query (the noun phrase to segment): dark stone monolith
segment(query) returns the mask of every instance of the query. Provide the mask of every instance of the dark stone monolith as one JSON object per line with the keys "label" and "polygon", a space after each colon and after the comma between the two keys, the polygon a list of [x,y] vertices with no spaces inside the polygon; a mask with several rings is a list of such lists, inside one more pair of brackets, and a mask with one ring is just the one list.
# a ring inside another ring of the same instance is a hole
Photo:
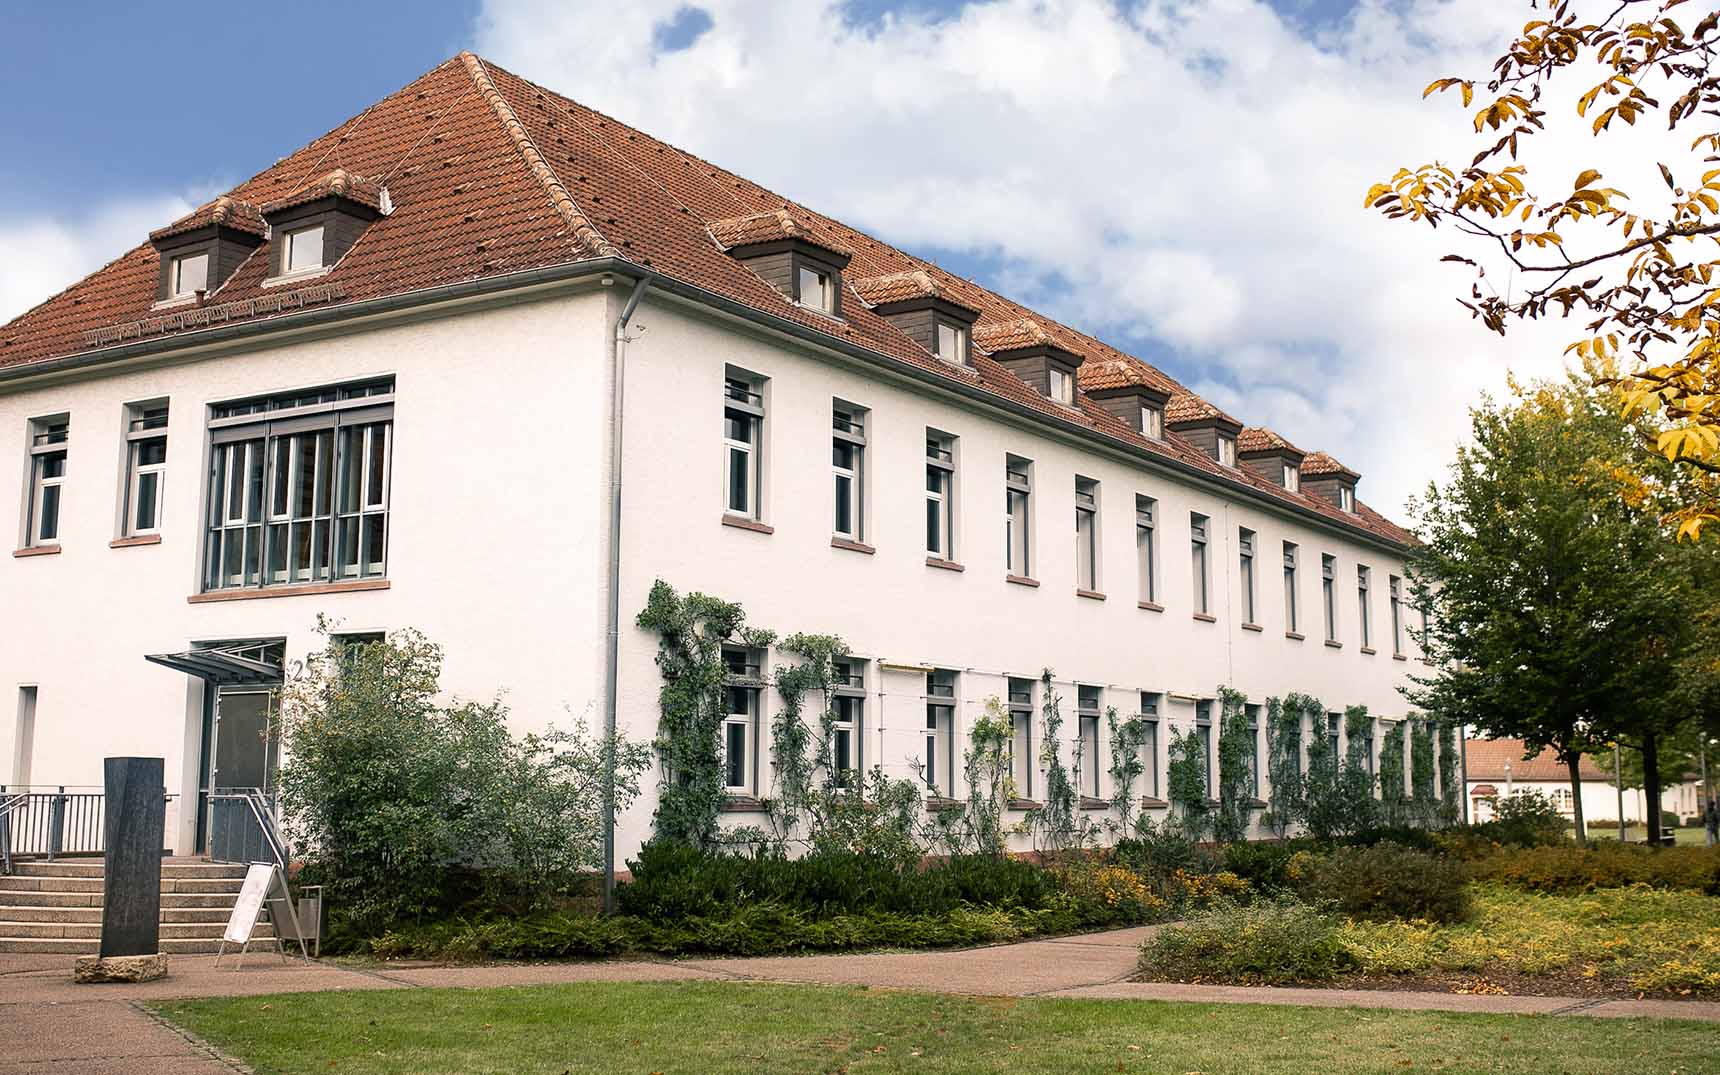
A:
{"label": "dark stone monolith", "polygon": [[105,759],[105,881],[100,953],[102,957],[155,955],[160,952],[161,863],[165,820],[164,762],[161,758],[124,757]]}

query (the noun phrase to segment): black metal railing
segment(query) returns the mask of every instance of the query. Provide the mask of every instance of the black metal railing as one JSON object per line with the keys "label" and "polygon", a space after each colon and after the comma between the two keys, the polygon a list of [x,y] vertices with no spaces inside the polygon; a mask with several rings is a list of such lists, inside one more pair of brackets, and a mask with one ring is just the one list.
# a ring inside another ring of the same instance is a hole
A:
{"label": "black metal railing", "polygon": [[219,788],[208,794],[208,854],[213,861],[239,863],[272,862],[285,871],[289,861],[288,850],[275,822],[273,796],[257,789],[237,788]]}
{"label": "black metal railing", "polygon": [[41,857],[51,860],[60,855],[101,853],[104,849],[104,796],[102,791],[87,787],[65,786],[39,787],[0,787],[0,870],[10,872],[14,860],[19,857]]}

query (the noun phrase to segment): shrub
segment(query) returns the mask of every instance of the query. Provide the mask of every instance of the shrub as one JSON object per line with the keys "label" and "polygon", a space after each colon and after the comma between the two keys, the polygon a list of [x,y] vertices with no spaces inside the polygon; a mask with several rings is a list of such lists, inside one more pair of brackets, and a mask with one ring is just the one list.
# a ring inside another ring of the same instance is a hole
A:
{"label": "shrub", "polygon": [[1143,946],[1141,970],[1149,978],[1274,985],[1304,982],[1326,982],[1354,969],[1357,963],[1341,939],[1338,920],[1316,908],[1287,897],[1241,905],[1222,900],[1183,923],[1164,927]]}
{"label": "shrub", "polygon": [[1336,910],[1353,918],[1370,920],[1415,919],[1445,923],[1464,921],[1473,913],[1467,888],[1468,872],[1462,863],[1446,857],[1431,855],[1386,842],[1371,847],[1338,849],[1314,863],[1299,882],[1303,897],[1330,902]]}
{"label": "shrub", "polygon": [[1525,789],[1494,801],[1494,820],[1474,827],[1501,844],[1522,847],[1534,847],[1565,842],[1570,822],[1548,796],[1537,790]]}
{"label": "shrub", "polygon": [[1093,862],[1084,862],[1061,868],[1058,873],[1064,892],[1072,898],[1084,926],[1091,927],[1144,923],[1159,920],[1167,909],[1167,902],[1152,890],[1138,874],[1124,867]]}
{"label": "shrub", "polygon": [[1224,869],[1246,881],[1254,890],[1267,894],[1275,894],[1293,886],[1287,871],[1292,858],[1297,852],[1306,849],[1308,842],[1299,840],[1283,842],[1241,842],[1228,845],[1223,849],[1222,858]]}
{"label": "shrub", "polygon": [[1592,890],[1642,884],[1657,888],[1680,889],[1720,896],[1720,848],[1690,847],[1653,847],[1613,843],[1601,843],[1586,849],[1568,845],[1497,851],[1472,863],[1475,877],[1537,892],[1573,894]]}
{"label": "shrub", "polygon": [[1158,828],[1148,821],[1142,825],[1136,836],[1119,841],[1112,850],[1113,861],[1140,873],[1161,890],[1176,871],[1193,872],[1208,872],[1213,866],[1213,854],[1173,827]]}

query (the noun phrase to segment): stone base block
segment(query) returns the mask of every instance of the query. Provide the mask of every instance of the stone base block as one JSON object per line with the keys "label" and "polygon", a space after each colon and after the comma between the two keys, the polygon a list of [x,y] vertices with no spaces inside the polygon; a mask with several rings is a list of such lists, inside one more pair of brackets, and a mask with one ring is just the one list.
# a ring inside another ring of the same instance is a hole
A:
{"label": "stone base block", "polygon": [[167,974],[167,958],[162,952],[156,954],[106,957],[94,956],[79,957],[74,968],[74,983],[129,982],[144,982],[165,978]]}

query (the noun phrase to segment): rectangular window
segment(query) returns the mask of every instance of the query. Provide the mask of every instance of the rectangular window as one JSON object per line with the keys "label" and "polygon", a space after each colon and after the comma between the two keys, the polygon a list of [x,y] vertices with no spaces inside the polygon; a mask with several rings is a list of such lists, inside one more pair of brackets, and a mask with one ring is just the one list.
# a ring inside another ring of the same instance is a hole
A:
{"label": "rectangular window", "polygon": [[1102,689],[1094,685],[1080,685],[1078,689],[1077,715],[1079,740],[1081,749],[1080,768],[1078,775],[1080,794],[1097,799],[1100,795],[1100,733]]}
{"label": "rectangular window", "polygon": [[797,287],[798,303],[828,313],[834,313],[834,292],[831,275],[827,272],[804,263],[799,263],[797,271]]}
{"label": "rectangular window", "polygon": [[724,647],[723,658],[727,669],[726,702],[722,736],[724,785],[726,790],[735,794],[752,794],[756,786],[759,762],[756,756],[761,692],[763,687],[762,656],[758,651],[735,647]]}
{"label": "rectangular window", "polygon": [[1217,438],[1217,459],[1224,467],[1236,467],[1236,442],[1235,437],[1220,433]]}
{"label": "rectangular window", "polygon": [[1285,623],[1286,633],[1297,634],[1299,630],[1299,611],[1297,589],[1297,546],[1290,542],[1283,542],[1283,560]]}
{"label": "rectangular window", "polygon": [[175,257],[171,263],[170,298],[175,298],[192,295],[199,291],[207,291],[209,257],[206,252]]}
{"label": "rectangular window", "polygon": [[1156,499],[1137,494],[1136,499],[1136,543],[1139,597],[1140,602],[1151,604],[1156,603],[1156,548],[1155,531]]}
{"label": "rectangular window", "polygon": [[1051,399],[1066,404],[1073,404],[1074,378],[1072,374],[1056,366],[1050,366],[1048,373],[1049,395]]}
{"label": "rectangular window", "polygon": [[850,656],[834,660],[834,679],[832,691],[831,776],[835,785],[842,788],[855,788],[857,775],[863,771],[862,747],[863,743],[863,715],[865,699],[865,661]]}
{"label": "rectangular window", "polygon": [[1032,800],[1034,792],[1033,719],[1034,679],[1011,677],[1008,682],[1008,708],[1011,720],[1010,757],[1010,772],[1014,797]]}
{"label": "rectangular window", "polygon": [[1255,594],[1255,561],[1254,556],[1255,532],[1242,527],[1239,532],[1240,588],[1244,622],[1250,624],[1256,623]]}
{"label": "rectangular window", "polygon": [[762,453],[762,437],[765,414],[761,379],[731,368],[726,374],[724,388],[725,512],[754,520],[761,519]]}
{"label": "rectangular window", "polygon": [[385,575],[392,445],[393,381],[389,379],[213,406],[209,423],[211,446],[203,585],[208,590],[377,578]]}
{"label": "rectangular window", "polygon": [[1392,641],[1393,655],[1402,655],[1402,606],[1401,581],[1398,576],[1388,576],[1388,584]]}
{"label": "rectangular window", "polygon": [[164,483],[169,405],[165,401],[127,405],[126,472],[123,496],[121,532],[123,536],[138,536],[158,533],[160,528],[162,487]]}
{"label": "rectangular window", "polygon": [[1328,712],[1327,717],[1327,733],[1329,758],[1334,766],[1342,757],[1342,746],[1341,715],[1335,712]]}
{"label": "rectangular window", "polygon": [[1009,574],[1024,578],[1031,578],[1032,561],[1030,555],[1031,521],[1032,465],[1030,461],[1009,455],[1006,461],[1006,562]]}
{"label": "rectangular window", "polygon": [[1322,596],[1325,639],[1329,641],[1336,641],[1338,637],[1337,628],[1337,608],[1335,591],[1336,557],[1329,555],[1322,555]]}
{"label": "rectangular window", "polygon": [[1158,407],[1142,404],[1140,412],[1140,423],[1143,436],[1150,439],[1163,439],[1163,413]]}
{"label": "rectangular window", "polygon": [[1285,461],[1282,465],[1282,484],[1285,489],[1292,492],[1299,492],[1299,483],[1300,473],[1298,465]]}
{"label": "rectangular window", "polygon": [[1191,546],[1193,597],[1194,611],[1199,614],[1209,614],[1210,595],[1207,540],[1209,518],[1203,515],[1191,513]]}
{"label": "rectangular window", "polygon": [[956,672],[947,670],[934,670],[927,675],[927,699],[924,738],[924,777],[931,795],[949,798],[955,795],[954,721],[956,700]]}
{"label": "rectangular window", "polygon": [[1099,581],[1098,482],[1077,476],[1075,489],[1076,573],[1078,588],[1095,593],[1100,589]]}
{"label": "rectangular window", "polygon": [[1144,741],[1142,745],[1144,795],[1155,799],[1160,797],[1159,710],[1159,694],[1151,692],[1140,692],[1140,716],[1144,725]]}
{"label": "rectangular window", "polygon": [[1199,741],[1200,757],[1206,799],[1216,799],[1216,791],[1213,779],[1212,733],[1212,702],[1208,700],[1196,701],[1196,714],[1195,733]]}
{"label": "rectangular window", "polygon": [[1360,645],[1363,649],[1371,648],[1370,569],[1363,565],[1358,565],[1357,570],[1358,617]]}
{"label": "rectangular window", "polygon": [[833,407],[832,464],[834,480],[834,507],[833,532],[836,536],[859,542],[864,540],[865,524],[864,468],[865,464],[865,410],[839,402]]}
{"label": "rectangular window", "polygon": [[1251,793],[1255,798],[1260,798],[1262,794],[1260,772],[1260,725],[1261,707],[1257,704],[1246,704],[1245,713],[1249,734],[1249,742],[1247,760]]}
{"label": "rectangular window", "polygon": [[929,429],[926,435],[926,549],[928,556],[954,562],[957,557],[954,541],[955,485],[955,438]]}
{"label": "rectangular window", "polygon": [[936,323],[936,329],[934,337],[935,354],[942,360],[957,365],[965,365],[968,357],[967,328],[956,323],[939,319]]}
{"label": "rectangular window", "polygon": [[1338,487],[1340,509],[1346,512],[1355,512],[1354,490],[1345,484]]}
{"label": "rectangular window", "polygon": [[63,485],[67,470],[69,439],[69,416],[62,415],[32,420],[29,424],[29,480],[24,508],[24,547],[48,547],[59,543]]}
{"label": "rectangular window", "polygon": [[322,224],[287,232],[284,237],[285,245],[282,262],[282,274],[306,271],[321,268],[324,264],[324,230]]}

